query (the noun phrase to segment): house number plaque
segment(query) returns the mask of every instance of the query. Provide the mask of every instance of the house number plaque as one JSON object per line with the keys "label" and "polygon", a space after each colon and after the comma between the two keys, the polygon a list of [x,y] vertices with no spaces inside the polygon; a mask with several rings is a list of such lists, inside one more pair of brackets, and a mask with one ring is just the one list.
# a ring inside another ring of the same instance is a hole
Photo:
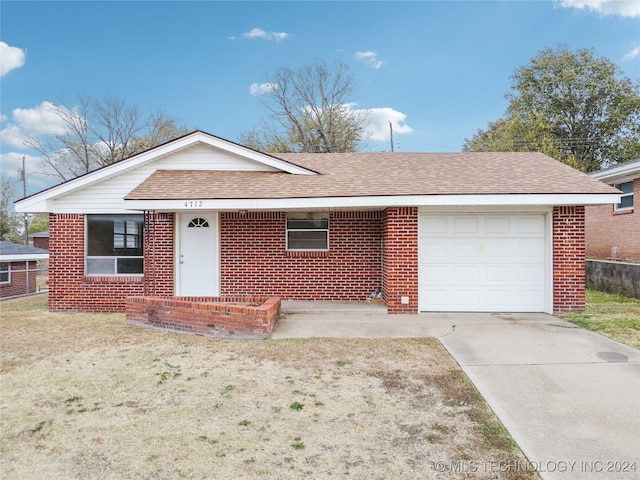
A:
{"label": "house number plaque", "polygon": [[191,201],[185,201],[184,206],[186,208],[202,208],[204,202],[201,200],[193,200]]}

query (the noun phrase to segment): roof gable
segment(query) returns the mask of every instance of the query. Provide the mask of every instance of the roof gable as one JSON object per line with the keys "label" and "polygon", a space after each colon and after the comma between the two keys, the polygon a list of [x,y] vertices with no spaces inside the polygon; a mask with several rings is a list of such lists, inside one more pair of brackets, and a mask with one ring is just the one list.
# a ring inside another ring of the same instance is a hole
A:
{"label": "roof gable", "polygon": [[189,169],[208,170],[259,170],[301,175],[317,175],[314,171],[294,164],[289,161],[256,151],[201,131],[196,131],[113,164],[68,181],[16,202],[16,212],[53,212],[56,202],[74,203],[78,200],[74,196],[82,197],[84,192],[89,195],[88,190],[97,188],[110,182],[119,184],[118,178],[130,177],[130,183],[120,195],[120,200],[129,191],[159,168],[173,170]]}

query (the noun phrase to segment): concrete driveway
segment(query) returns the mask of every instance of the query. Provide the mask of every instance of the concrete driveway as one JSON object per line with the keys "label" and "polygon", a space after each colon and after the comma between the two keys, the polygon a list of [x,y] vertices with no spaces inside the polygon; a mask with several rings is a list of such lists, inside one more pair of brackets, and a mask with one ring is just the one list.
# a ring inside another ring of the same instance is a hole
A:
{"label": "concrete driveway", "polygon": [[[543,479],[631,479],[640,477],[640,352],[546,314],[454,314],[386,315],[382,308],[363,304],[330,304],[299,302],[285,302],[284,315],[271,338],[334,337],[351,338],[436,336],[459,364],[509,431]],[[499,465],[486,467],[499,469]]]}

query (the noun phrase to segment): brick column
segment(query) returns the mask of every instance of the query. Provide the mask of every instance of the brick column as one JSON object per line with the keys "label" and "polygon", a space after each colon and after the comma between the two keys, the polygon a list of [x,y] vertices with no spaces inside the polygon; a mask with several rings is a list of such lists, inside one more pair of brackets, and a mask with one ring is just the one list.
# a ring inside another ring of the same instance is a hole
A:
{"label": "brick column", "polygon": [[78,299],[84,297],[85,285],[83,285],[84,269],[84,215],[78,214],[49,214],[50,223],[49,228],[50,235],[49,258],[49,289],[48,298],[49,310],[53,312],[59,311],[80,310]]}
{"label": "brick column", "polygon": [[144,287],[145,295],[164,297],[170,297],[174,295],[174,223],[175,213],[166,213],[146,212],[145,217],[144,266]]}
{"label": "brick column", "polygon": [[555,207],[553,212],[553,313],[562,313],[572,311],[583,311],[585,307],[585,206],[569,206],[567,207]]}
{"label": "brick column", "polygon": [[[404,313],[418,313],[418,212],[416,207],[395,207],[384,210],[383,217],[383,294],[388,308],[388,312],[393,314]],[[403,298],[408,299],[408,303],[402,303]]]}

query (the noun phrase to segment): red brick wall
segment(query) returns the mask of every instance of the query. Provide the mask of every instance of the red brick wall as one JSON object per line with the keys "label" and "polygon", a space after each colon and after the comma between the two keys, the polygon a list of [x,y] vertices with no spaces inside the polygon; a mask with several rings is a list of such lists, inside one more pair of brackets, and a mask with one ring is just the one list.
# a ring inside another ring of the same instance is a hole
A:
{"label": "red brick wall", "polygon": [[174,294],[174,219],[174,213],[147,213],[145,217],[145,228],[144,251],[145,260],[144,281],[145,295],[168,297]]}
{"label": "red brick wall", "polygon": [[329,222],[329,238],[330,248],[328,252],[286,252],[286,214],[282,212],[251,212],[244,214],[231,212],[220,214],[220,239],[221,295],[239,295],[278,296],[286,299],[309,300],[364,300],[373,292],[381,287],[381,212],[331,212]]}
{"label": "red brick wall", "polygon": [[607,259],[612,258],[612,247],[616,244],[617,250],[615,258],[640,262],[640,210],[638,206],[640,201],[640,178],[634,180],[634,209],[616,212],[613,205],[586,206],[586,254],[588,258]]}
{"label": "red brick wall", "polygon": [[569,207],[554,207],[553,215],[553,313],[560,313],[585,309],[585,235],[584,231],[585,213],[585,206],[571,206]]}
{"label": "red brick wall", "polygon": [[34,237],[33,240],[33,246],[37,248],[40,248],[48,250],[49,248],[49,237]]}
{"label": "red brick wall", "polygon": [[[129,324],[157,329],[227,338],[265,338],[270,335],[279,315],[281,303],[280,298],[240,297],[229,298],[221,297],[200,298],[196,297],[175,297],[171,298],[149,297],[128,297],[126,301],[126,319]],[[256,303],[256,305],[242,305],[238,302],[245,303]]]}
{"label": "red brick wall", "polygon": [[[9,283],[4,283],[0,284],[0,298],[4,298],[14,296],[34,293],[36,289],[37,262],[33,261],[22,261],[20,262],[10,262],[10,279]],[[27,276],[27,262],[29,271]]]}
{"label": "red brick wall", "polygon": [[155,226],[147,224],[145,228],[145,242],[158,247],[154,258],[156,268],[150,269],[149,261],[145,257],[145,276],[84,276],[85,236],[85,217],[80,214],[50,214],[49,285],[49,311],[116,312],[125,311],[125,298],[129,296],[142,296],[146,293],[158,295],[172,295],[173,288],[173,214],[156,214]]}
{"label": "red brick wall", "polygon": [[[418,313],[418,211],[416,207],[402,207],[400,208],[389,208],[384,211],[383,222],[383,294],[386,301],[389,313]],[[403,296],[409,297],[409,304],[402,304],[401,300]]]}
{"label": "red brick wall", "polygon": [[[363,300],[374,291],[381,287],[390,313],[416,313],[418,309],[418,212],[416,207],[387,208],[384,212],[332,212],[330,216],[330,250],[326,252],[287,252],[285,244],[286,214],[281,212],[225,213],[220,214],[220,243],[221,295],[232,295],[279,296],[287,299],[328,300]],[[51,243],[50,247],[49,304],[51,311],[125,311],[125,297],[134,296],[169,297],[173,295],[174,269],[174,214],[150,214],[145,219],[145,276],[90,277],[84,276],[84,216],[73,214],[51,214],[50,219]],[[555,207],[553,214],[553,279],[554,313],[584,309],[585,264],[584,207]],[[402,297],[408,297],[409,303],[405,305],[401,302]]]}

